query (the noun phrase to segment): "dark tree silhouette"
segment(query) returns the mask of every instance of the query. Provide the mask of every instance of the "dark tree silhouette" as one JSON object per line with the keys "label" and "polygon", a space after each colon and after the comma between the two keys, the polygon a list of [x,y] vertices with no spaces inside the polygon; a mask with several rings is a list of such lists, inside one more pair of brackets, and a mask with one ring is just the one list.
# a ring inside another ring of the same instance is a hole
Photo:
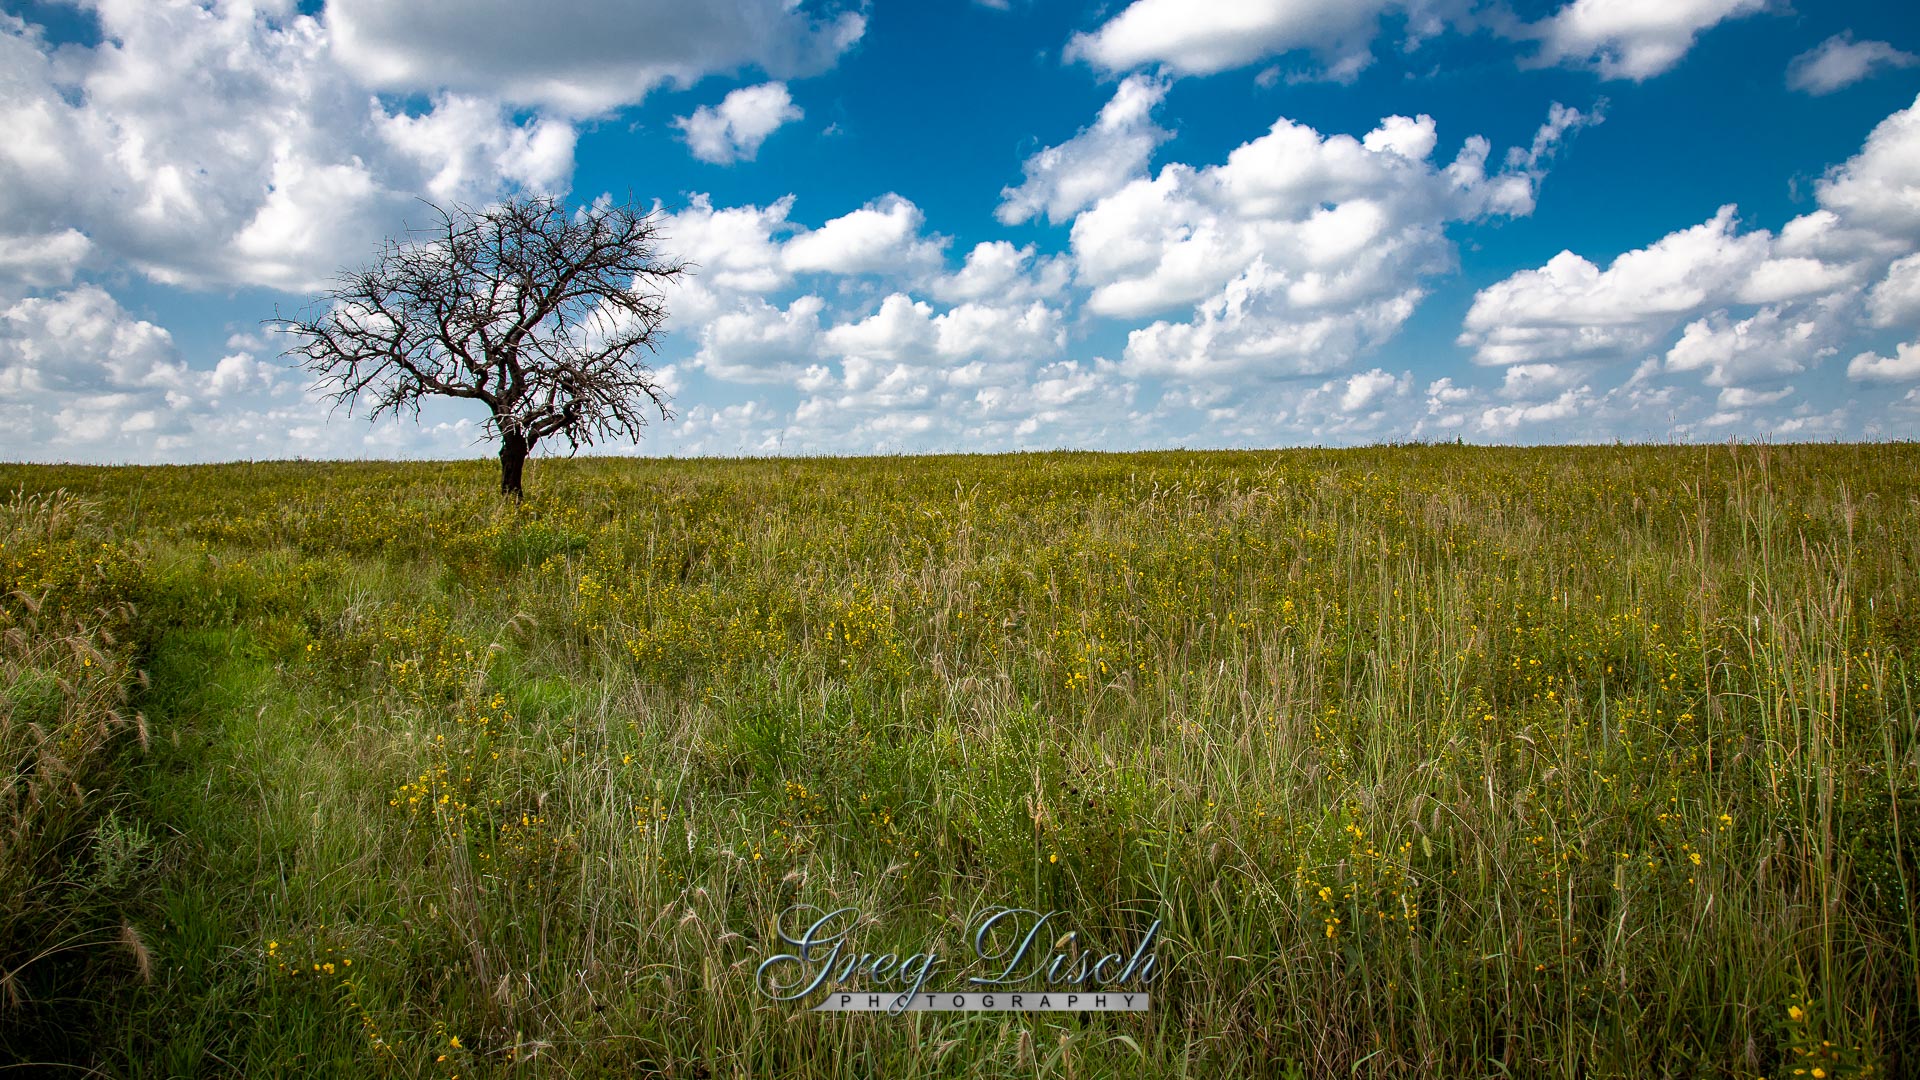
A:
{"label": "dark tree silhouette", "polygon": [[417,418],[423,398],[438,396],[479,401],[490,409],[487,431],[500,440],[501,493],[519,498],[525,459],[540,440],[560,436],[574,449],[611,435],[639,439],[651,406],[663,421],[672,418],[665,393],[635,353],[655,353],[667,313],[658,286],[685,271],[685,264],[660,258],[656,216],[627,205],[597,205],[570,211],[554,198],[531,195],[485,209],[432,207],[439,223],[384,243],[371,267],[341,274],[337,286],[321,296],[308,318],[269,320],[276,328],[301,340],[285,354],[297,357],[339,407],[369,407],[369,419],[409,412]]}

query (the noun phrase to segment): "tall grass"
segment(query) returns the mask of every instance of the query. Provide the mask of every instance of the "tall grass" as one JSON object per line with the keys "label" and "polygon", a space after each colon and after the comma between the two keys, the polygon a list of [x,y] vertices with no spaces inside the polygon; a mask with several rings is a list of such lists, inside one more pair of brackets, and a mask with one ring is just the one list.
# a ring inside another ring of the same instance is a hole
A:
{"label": "tall grass", "polygon": [[[164,735],[131,769],[131,825],[164,840],[140,897],[155,978],[102,984],[87,1061],[115,1074],[712,1076],[1897,1075],[1919,1069],[1920,1003],[1915,692],[1920,646],[1920,450],[1877,446],[1516,450],[1416,447],[1354,451],[717,462],[543,461],[523,507],[490,496],[483,463],[0,469],[0,484],[81,492],[147,560],[137,602],[153,685],[140,700]],[[779,912],[796,902],[860,908],[864,948],[966,954],[969,922],[998,903],[1069,912],[1091,943],[1131,942],[1158,918],[1165,975],[1147,1015],[811,1016],[754,988]]]}
{"label": "tall grass", "polygon": [[[116,760],[131,744],[147,742],[146,723],[127,701],[138,681],[128,593],[137,571],[127,553],[104,541],[99,521],[86,505],[58,491],[31,496],[18,492],[0,506],[0,994],[0,1033],[0,1049],[23,1055],[84,1052],[69,1040],[71,1021],[86,1010],[73,1004],[102,985],[151,975],[151,959],[136,926],[122,917],[127,894],[151,851],[153,839],[143,823],[122,821],[115,806]],[[10,1026],[24,1036],[16,1043],[7,1033]]]}

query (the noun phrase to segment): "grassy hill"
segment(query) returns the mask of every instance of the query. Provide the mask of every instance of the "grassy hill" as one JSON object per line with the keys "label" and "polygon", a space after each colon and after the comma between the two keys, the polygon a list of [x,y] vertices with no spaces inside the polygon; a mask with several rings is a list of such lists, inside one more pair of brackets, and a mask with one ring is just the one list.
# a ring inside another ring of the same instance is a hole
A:
{"label": "grassy hill", "polygon": [[[1764,447],[1469,448],[726,461],[538,460],[523,506],[494,495],[493,463],[279,463],[147,468],[1,466],[1,746],[14,766],[0,820],[0,1061],[69,1061],[115,1076],[1314,1076],[1913,1075],[1920,1043],[1920,445]],[[1143,1014],[811,1015],[757,987],[780,912],[797,903],[861,909],[863,949],[968,955],[968,926],[995,904],[1062,911],[1095,942],[1132,942],[1160,919],[1152,1011]]]}

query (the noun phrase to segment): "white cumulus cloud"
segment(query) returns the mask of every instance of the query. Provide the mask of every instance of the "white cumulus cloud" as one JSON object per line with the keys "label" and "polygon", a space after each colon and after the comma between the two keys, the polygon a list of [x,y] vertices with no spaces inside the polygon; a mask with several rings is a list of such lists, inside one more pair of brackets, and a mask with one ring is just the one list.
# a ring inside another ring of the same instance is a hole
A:
{"label": "white cumulus cloud", "polygon": [[[1723,387],[1776,379],[1805,371],[1836,350],[1851,327],[1861,321],[1881,327],[1903,326],[1920,315],[1920,264],[1912,253],[1920,242],[1920,99],[1874,126],[1857,154],[1828,170],[1815,186],[1816,209],[1791,220],[1776,234],[1763,229],[1742,231],[1733,206],[1722,207],[1714,218],[1621,255],[1604,270],[1578,254],[1564,251],[1537,269],[1523,270],[1476,293],[1458,340],[1480,364],[1512,364],[1584,358],[1627,360],[1664,352],[1666,371],[1700,371],[1708,385]],[[1883,370],[1871,360],[1862,360],[1862,370]],[[1685,323],[1679,341],[1665,343]]]}
{"label": "white cumulus cloud", "polygon": [[1867,299],[1867,311],[1871,325],[1878,328],[1903,327],[1920,325],[1920,252],[1897,260],[1890,266],[1885,277],[1870,289]]}
{"label": "white cumulus cloud", "polygon": [[382,237],[396,233],[417,209],[416,192],[444,200],[482,201],[516,187],[563,192],[572,170],[574,131],[567,121],[544,116],[518,117],[486,97],[438,92],[413,109],[383,103],[334,62],[325,24],[277,6],[203,5],[181,1],[101,0],[90,7],[100,23],[100,45],[51,48],[36,29],[11,15],[0,16],[0,165],[0,232],[26,236],[27,247],[72,254],[74,232],[90,241],[92,258],[127,265],[161,283],[202,287],[258,285],[305,292],[324,283],[338,268],[365,260]]}
{"label": "white cumulus cloud", "polygon": [[779,81],[733,90],[716,106],[701,106],[690,116],[675,118],[674,124],[681,129],[691,153],[700,160],[716,164],[753,160],[765,139],[784,124],[802,118],[804,114],[793,102],[787,86]]}
{"label": "white cumulus cloud", "polygon": [[1486,169],[1490,144],[1475,135],[1447,165],[1432,160],[1438,137],[1432,118],[1392,116],[1361,137],[1331,134],[1282,118],[1264,135],[1232,151],[1220,166],[1166,165],[1154,178],[1138,177],[1074,218],[1070,239],[1078,281],[1092,290],[1086,307],[1097,314],[1127,318],[1190,309],[1187,322],[1158,321],[1131,333],[1124,359],[1128,372],[1220,377],[1249,372],[1283,375],[1334,371],[1397,333],[1427,292],[1427,279],[1452,269],[1457,253],[1445,230],[1447,223],[1530,213],[1542,162],[1562,133],[1576,126],[1563,115],[1511,167],[1493,174]]}
{"label": "white cumulus cloud", "polygon": [[1769,391],[1762,391],[1741,387],[1730,386],[1720,390],[1716,402],[1721,409],[1732,410],[1741,410],[1776,404],[1792,396],[1795,391],[1791,386]]}
{"label": "white cumulus cloud", "polygon": [[1545,424],[1567,420],[1591,409],[1595,400],[1591,387],[1584,385],[1567,390],[1550,400],[1536,403],[1492,406],[1483,410],[1476,421],[1476,426],[1483,432],[1495,435],[1508,435],[1525,426]]}
{"label": "white cumulus cloud", "polygon": [[785,285],[791,279],[780,252],[783,237],[795,228],[788,220],[794,201],[790,194],[764,207],[750,205],[715,209],[708,193],[695,193],[684,207],[666,211],[657,204],[663,247],[693,265],[693,279],[707,287],[732,292],[768,293]]}
{"label": "white cumulus cloud", "polygon": [[1911,67],[1920,62],[1920,57],[1895,48],[1887,42],[1874,40],[1854,41],[1850,32],[1843,32],[1827,39],[1818,46],[1793,58],[1787,70],[1787,83],[1790,88],[1818,96],[1828,94],[1871,77],[1878,69]]}
{"label": "white cumulus cloud", "polygon": [[973,302],[960,305],[934,319],[937,352],[947,358],[1039,359],[1058,353],[1066,345],[1066,333],[1060,313],[1038,300],[1022,308]]}
{"label": "white cumulus cloud", "polygon": [[82,263],[94,249],[91,240],[76,229],[68,228],[62,230],[9,236],[0,234],[0,299],[15,289],[69,284]]}
{"label": "white cumulus cloud", "polygon": [[1831,170],[1816,185],[1816,197],[1820,206],[1840,216],[1842,224],[1851,229],[1905,242],[1910,252],[1912,242],[1920,236],[1920,96],[1914,104],[1891,115],[1875,126],[1858,154]]}
{"label": "white cumulus cloud", "polygon": [[1546,20],[1525,29],[1524,33],[1541,41],[1540,62],[1591,65],[1603,78],[1642,81],[1669,71],[1687,54],[1701,33],[1724,21],[1764,11],[1768,0],[1574,0]]}
{"label": "white cumulus cloud", "polygon": [[982,241],[970,250],[958,272],[942,276],[933,283],[932,292],[940,299],[958,302],[988,299],[1014,301],[1057,296],[1066,286],[1072,271],[1069,259],[1053,256],[1038,257],[1033,244],[1017,248],[1008,241]]}
{"label": "white cumulus cloud", "polygon": [[1688,324],[1679,340],[1666,354],[1666,367],[1676,371],[1706,370],[1705,383],[1710,386],[1729,387],[1798,374],[1836,350],[1830,343],[1837,328],[1831,321],[1820,318],[1818,310],[1802,310],[1797,317],[1789,316],[1782,306],[1767,306],[1748,318],[1733,320],[1722,310]]}
{"label": "white cumulus cloud", "polygon": [[382,0],[331,0],[324,15],[334,57],[361,79],[380,88],[404,92],[447,89],[491,96],[516,104],[547,107],[567,115],[590,115],[639,100],[663,82],[686,87],[706,75],[758,68],[779,80],[813,74],[832,66],[865,32],[865,16],[854,10],[821,10],[780,0],[731,0],[725,3],[681,3],[674,0],[551,0],[537,5],[510,0],[475,0],[465,3],[389,3]]}
{"label": "white cumulus cloud", "polygon": [[389,145],[416,163],[426,177],[425,194],[444,203],[496,188],[502,179],[528,190],[565,193],[573,166],[576,133],[570,123],[542,117],[516,125],[498,102],[466,95],[437,94],[429,111],[418,116],[380,110],[373,119],[378,132]]}
{"label": "white cumulus cloud", "polygon": [[1499,365],[1588,356],[1618,356],[1646,349],[1681,316],[1726,293],[1766,257],[1770,240],[1766,233],[1739,234],[1734,208],[1726,205],[1705,223],[1665,236],[1655,244],[1620,255],[1604,270],[1577,254],[1565,250],[1539,269],[1522,271],[1475,294],[1459,344],[1474,349],[1475,363]]}
{"label": "white cumulus cloud", "polygon": [[737,308],[707,320],[700,328],[701,347],[693,362],[712,377],[746,383],[790,381],[800,376],[815,355],[825,301],[816,295],[802,295],[783,310],[756,296],[743,300]]}
{"label": "white cumulus cloud", "polygon": [[[325,414],[325,406],[302,395],[302,377],[279,364],[260,360],[247,348],[226,354],[209,366],[189,365],[167,330],[126,310],[113,296],[95,284],[81,284],[47,296],[21,299],[0,311],[0,422],[9,432],[7,454],[33,460],[142,461],[287,455],[297,444],[292,430]],[[307,450],[347,451],[345,428],[339,428],[331,445],[306,445]]]}
{"label": "white cumulus cloud", "polygon": [[836,326],[826,332],[826,344],[833,351],[849,359],[923,362],[932,351],[937,338],[932,306],[897,291],[886,297],[877,311],[865,319]]}
{"label": "white cumulus cloud", "polygon": [[[313,16],[286,2],[213,4],[182,0],[89,0],[100,43],[52,47],[39,29],[8,13],[0,19],[0,235],[13,235],[20,253],[0,274],[57,285],[83,236],[96,264],[128,266],[163,284],[197,287],[264,286],[303,293],[324,285],[339,268],[359,263],[420,213],[415,196],[480,204],[519,189],[563,194],[571,185],[579,118],[634,102],[665,79],[682,85],[709,74],[758,69],[786,79],[833,64],[865,29],[859,11],[763,0],[710,5],[568,0],[533,7],[499,0],[399,5],[337,0]],[[744,158],[793,107],[782,83],[772,82],[730,94],[718,107],[696,113],[689,134],[699,148]]]}
{"label": "white cumulus cloud", "polygon": [[1870,352],[1860,353],[1850,361],[1847,371],[1849,377],[1856,380],[1885,382],[1906,381],[1920,378],[1920,341],[1898,344],[1895,357],[1888,357]]}
{"label": "white cumulus cloud", "polygon": [[1300,51],[1312,52],[1321,66],[1320,76],[1340,80],[1351,79],[1371,61],[1370,46],[1383,14],[1401,10],[1421,22],[1426,11],[1439,5],[1404,0],[1137,0],[1092,32],[1075,35],[1065,49],[1068,60],[1082,59],[1110,72],[1160,64],[1182,75],[1205,75],[1248,65],[1269,57]]}
{"label": "white cumulus cloud", "polygon": [[1505,369],[1503,381],[1499,391],[1500,396],[1510,399],[1531,400],[1559,393],[1583,381],[1587,375],[1587,366],[1578,364],[1529,363],[1513,365]]}
{"label": "white cumulus cloud", "polygon": [[1136,75],[1125,79],[1092,125],[1060,145],[1049,147],[1030,157],[1024,165],[1025,180],[1018,186],[1004,189],[996,215],[1003,224],[1017,224],[1044,213],[1051,222],[1061,223],[1144,172],[1155,148],[1172,135],[1155,124],[1151,115],[1169,89],[1165,81]]}
{"label": "white cumulus cloud", "polygon": [[1345,380],[1338,404],[1340,411],[1351,414],[1370,411],[1388,398],[1403,396],[1411,389],[1411,374],[1404,374],[1397,377],[1379,368],[1375,368],[1366,372],[1356,373]]}
{"label": "white cumulus cloud", "polygon": [[921,236],[925,216],[911,201],[890,193],[854,211],[828,221],[818,229],[793,237],[783,248],[784,265],[791,270],[844,274],[925,272],[940,267],[945,238]]}

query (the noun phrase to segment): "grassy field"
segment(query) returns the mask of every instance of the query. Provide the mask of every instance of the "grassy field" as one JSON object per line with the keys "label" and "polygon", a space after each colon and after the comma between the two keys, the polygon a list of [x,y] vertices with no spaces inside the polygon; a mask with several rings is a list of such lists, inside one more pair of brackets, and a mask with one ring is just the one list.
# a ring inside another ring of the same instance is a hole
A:
{"label": "grassy field", "polygon": [[[4,790],[0,818],[0,1061],[69,1062],[108,1076],[1058,1076],[1839,1076],[1920,1074],[1920,727],[1920,445],[1477,449],[1472,448],[765,461],[538,460],[524,506],[501,502],[490,462],[119,468],[0,466]],[[779,912],[796,903],[860,908],[866,947],[965,954],[965,927],[994,904],[1067,911],[1092,941],[1124,943],[1162,920],[1151,1013],[820,1017],[765,997],[754,982]]]}

